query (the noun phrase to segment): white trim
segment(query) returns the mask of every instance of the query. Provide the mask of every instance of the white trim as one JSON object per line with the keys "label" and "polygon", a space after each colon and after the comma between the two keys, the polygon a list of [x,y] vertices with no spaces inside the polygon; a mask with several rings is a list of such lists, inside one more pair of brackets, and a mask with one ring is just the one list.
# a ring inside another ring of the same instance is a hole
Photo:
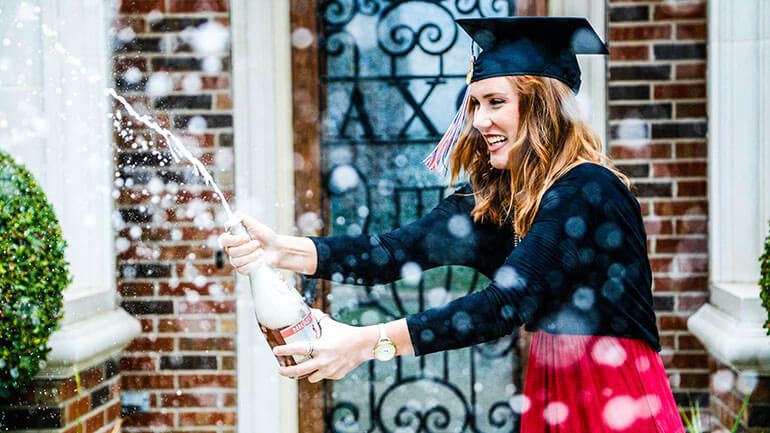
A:
{"label": "white trim", "polygon": [[711,354],[737,369],[756,369],[762,372],[770,372],[770,340],[761,326],[768,313],[761,307],[757,282],[760,276],[758,260],[767,231],[767,220],[770,216],[770,151],[770,134],[765,123],[770,114],[770,87],[767,82],[770,77],[770,47],[766,23],[770,20],[770,8],[764,0],[746,0],[738,3],[725,0],[709,0],[708,83],[709,143],[709,245],[711,268],[711,300],[688,320],[688,329],[701,340]]}
{"label": "white trim", "polygon": [[[281,233],[290,233],[293,225],[293,162],[291,119],[291,77],[289,23],[289,2],[232,0],[231,25],[233,40],[233,97],[236,208],[256,217]],[[238,431],[250,431],[296,433],[298,428],[296,382],[277,375],[277,364],[265,340],[256,327],[247,279],[239,277],[236,285],[237,301],[237,331]]]}
{"label": "white trim", "polygon": [[[577,56],[582,73],[582,83],[578,98],[584,113],[592,126],[601,139],[606,153],[607,145],[607,102],[606,91],[607,83],[606,56],[594,55]],[[594,29],[603,41],[607,42],[606,25],[605,0],[548,0],[549,16],[574,16],[587,18]]]}

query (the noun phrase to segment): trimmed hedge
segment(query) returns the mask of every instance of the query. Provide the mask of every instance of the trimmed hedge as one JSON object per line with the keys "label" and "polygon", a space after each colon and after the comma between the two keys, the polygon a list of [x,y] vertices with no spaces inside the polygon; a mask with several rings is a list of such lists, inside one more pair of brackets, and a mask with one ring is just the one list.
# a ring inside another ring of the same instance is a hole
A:
{"label": "trimmed hedge", "polygon": [[28,170],[15,162],[8,154],[0,152],[0,398],[5,398],[14,393],[23,391],[31,379],[39,370],[50,350],[47,346],[48,338],[56,329],[62,306],[62,292],[71,281],[67,263],[64,258],[65,242],[62,238],[58,221],[42,190]]}
{"label": "trimmed hedge", "polygon": [[760,295],[763,306],[768,313],[768,317],[764,325],[767,330],[767,335],[770,335],[770,233],[765,239],[764,251],[759,259],[761,263],[759,286],[760,284]]}

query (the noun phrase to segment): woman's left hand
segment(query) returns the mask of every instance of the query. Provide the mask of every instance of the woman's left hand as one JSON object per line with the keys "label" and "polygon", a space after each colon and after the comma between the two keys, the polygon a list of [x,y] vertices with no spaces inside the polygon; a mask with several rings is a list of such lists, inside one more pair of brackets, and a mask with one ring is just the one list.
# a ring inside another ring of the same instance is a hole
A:
{"label": "woman's left hand", "polygon": [[[378,339],[378,332],[375,326],[357,327],[335,321],[320,310],[312,309],[313,316],[319,323],[322,329],[321,338],[312,342],[312,358],[293,366],[279,368],[279,374],[288,377],[300,377],[310,374],[308,378],[309,382],[314,383],[326,379],[340,379],[363,362],[373,358],[373,349]],[[298,342],[274,347],[273,352],[277,355],[305,355],[311,350],[307,342]]]}

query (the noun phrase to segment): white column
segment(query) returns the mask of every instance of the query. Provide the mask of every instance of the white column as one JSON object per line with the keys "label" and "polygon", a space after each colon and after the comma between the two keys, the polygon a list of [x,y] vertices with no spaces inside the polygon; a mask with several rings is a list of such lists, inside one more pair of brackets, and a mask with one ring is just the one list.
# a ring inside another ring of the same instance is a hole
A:
{"label": "white column", "polygon": [[[608,57],[599,55],[577,55],[582,74],[582,85],[577,97],[584,115],[601,139],[606,150],[607,137],[606,132],[607,121],[606,114],[607,101],[606,97],[607,77],[606,62]],[[566,16],[585,17],[605,43],[607,42],[605,0],[584,0],[580,1],[568,0],[548,0],[549,16]]]}
{"label": "white column", "polygon": [[[268,0],[233,0],[231,18],[233,62],[234,135],[236,208],[256,217],[280,233],[291,233],[293,225],[293,168],[291,72],[290,19],[289,2]],[[296,433],[298,425],[297,387],[296,382],[277,375],[277,363],[256,324],[247,279],[239,276],[237,283],[238,430],[271,433]]]}
{"label": "white column", "polygon": [[0,25],[3,48],[0,58],[0,127],[0,146],[31,171],[52,204],[66,241],[65,258],[69,262],[73,281],[64,291],[64,316],[60,323],[62,329],[50,336],[49,345],[52,349],[44,375],[71,374],[71,365],[82,366],[99,362],[121,348],[141,331],[138,322],[123,311],[115,307],[115,270],[111,220],[113,150],[107,115],[109,111],[104,89],[109,80],[109,63],[108,24],[111,15],[101,1],[87,0],[60,1],[55,0],[0,1]]}
{"label": "white column", "polygon": [[711,284],[711,301],[690,318],[687,325],[716,358],[738,369],[755,369],[770,373],[770,339],[761,327],[768,313],[762,308],[759,296],[759,258],[770,217],[770,139],[767,122],[770,117],[770,47],[769,42],[770,0],[744,0],[740,2],[725,0],[709,0],[708,90],[709,120],[709,189]]}

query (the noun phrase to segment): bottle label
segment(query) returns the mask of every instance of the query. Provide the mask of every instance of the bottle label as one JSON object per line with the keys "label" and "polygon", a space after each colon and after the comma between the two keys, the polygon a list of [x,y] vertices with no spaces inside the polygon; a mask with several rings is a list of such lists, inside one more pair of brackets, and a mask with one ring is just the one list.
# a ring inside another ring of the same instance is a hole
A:
{"label": "bottle label", "polygon": [[319,325],[312,317],[311,313],[308,313],[301,321],[291,326],[285,328],[280,331],[281,335],[287,343],[298,341],[307,341],[316,339],[321,337],[321,330]]}

